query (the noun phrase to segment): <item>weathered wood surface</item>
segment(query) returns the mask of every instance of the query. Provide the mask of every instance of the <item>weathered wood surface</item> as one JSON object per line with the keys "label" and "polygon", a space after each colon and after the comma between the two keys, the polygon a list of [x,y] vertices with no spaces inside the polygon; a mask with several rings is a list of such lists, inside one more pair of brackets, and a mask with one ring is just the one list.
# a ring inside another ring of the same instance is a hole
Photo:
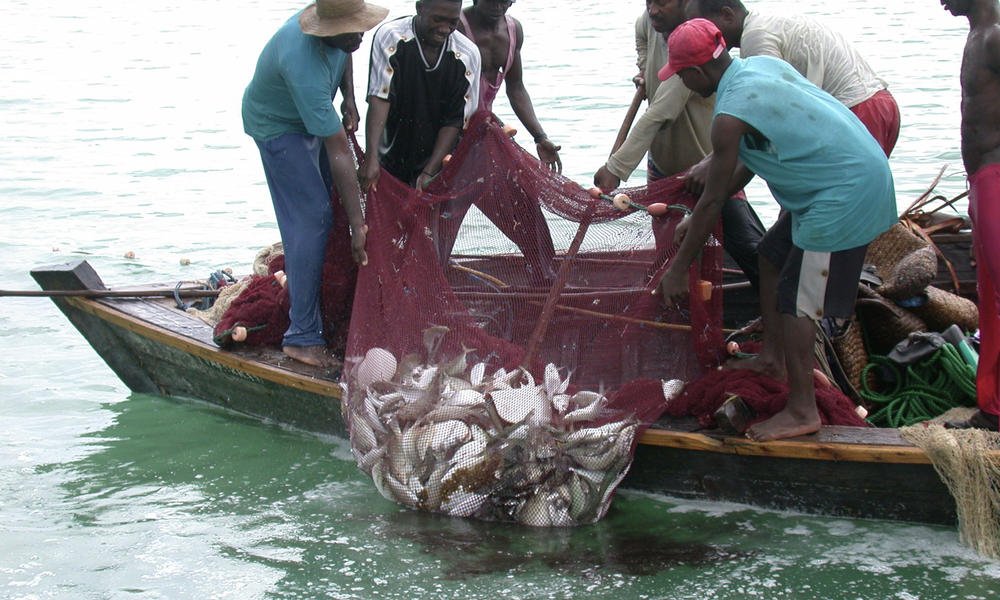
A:
{"label": "weathered wood surface", "polygon": [[[901,439],[896,430],[828,426],[812,436],[761,443],[711,432],[699,432],[692,419],[660,421],[643,434],[625,486],[673,496],[720,500],[824,514],[941,523],[955,522],[954,503],[923,452]],[[254,417],[311,431],[344,436],[346,429],[340,413],[339,372],[312,368],[289,359],[276,349],[225,351],[213,344],[211,326],[173,306],[172,299],[118,299],[56,298],[52,299],[130,389],[139,392],[200,399]],[[32,272],[43,286],[77,290],[70,285],[104,287],[99,278],[83,270],[60,273]],[[64,280],[77,277],[76,285]]]}

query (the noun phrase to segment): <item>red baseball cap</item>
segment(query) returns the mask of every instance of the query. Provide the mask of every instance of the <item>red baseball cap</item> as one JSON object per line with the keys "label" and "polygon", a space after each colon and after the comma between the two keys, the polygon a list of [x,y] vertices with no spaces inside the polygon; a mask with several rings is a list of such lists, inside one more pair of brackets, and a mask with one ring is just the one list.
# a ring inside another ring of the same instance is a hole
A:
{"label": "red baseball cap", "polygon": [[685,68],[700,66],[720,56],[727,48],[723,35],[713,22],[703,18],[696,18],[685,22],[678,26],[669,36],[667,41],[669,61],[658,73],[658,77],[662,82]]}

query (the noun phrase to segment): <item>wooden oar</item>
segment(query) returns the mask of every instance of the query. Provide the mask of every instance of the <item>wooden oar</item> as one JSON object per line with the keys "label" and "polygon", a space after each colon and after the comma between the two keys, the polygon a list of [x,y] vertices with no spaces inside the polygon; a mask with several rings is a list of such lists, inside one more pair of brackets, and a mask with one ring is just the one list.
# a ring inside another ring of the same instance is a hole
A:
{"label": "wooden oar", "polygon": [[522,367],[529,369],[537,349],[544,337],[550,322],[552,314],[556,307],[559,296],[562,292],[570,275],[571,265],[579,250],[592,219],[591,214],[587,214],[579,224],[576,234],[563,258],[562,262],[547,296],[535,326],[529,338],[526,351],[521,362]]}
{"label": "wooden oar", "polygon": [[89,298],[138,297],[172,297],[176,295],[182,297],[213,297],[219,295],[219,290],[189,289],[180,289],[163,289],[105,290],[0,290],[0,297],[85,297]]}
{"label": "wooden oar", "polygon": [[611,153],[616,152],[625,141],[632,125],[636,117],[642,102],[645,98],[645,86],[638,86],[632,100],[612,147]]}

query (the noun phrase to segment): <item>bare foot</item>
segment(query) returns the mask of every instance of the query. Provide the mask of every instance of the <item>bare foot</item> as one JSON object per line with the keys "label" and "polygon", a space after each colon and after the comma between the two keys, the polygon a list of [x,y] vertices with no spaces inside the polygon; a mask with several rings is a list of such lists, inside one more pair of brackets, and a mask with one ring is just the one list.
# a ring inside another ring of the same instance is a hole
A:
{"label": "bare foot", "polygon": [[793,437],[815,433],[820,429],[821,421],[818,412],[814,411],[810,414],[802,414],[791,411],[787,408],[764,421],[751,426],[746,433],[747,437],[755,441],[766,441]]}
{"label": "bare foot", "polygon": [[336,366],[340,363],[336,359],[329,355],[325,346],[317,345],[319,346],[283,346],[282,351],[289,357],[300,362],[313,366],[327,368]]}
{"label": "bare foot", "polygon": [[747,369],[764,375],[783,382],[787,377],[785,369],[774,362],[757,355],[744,358],[734,358],[727,361],[720,368],[728,370]]}

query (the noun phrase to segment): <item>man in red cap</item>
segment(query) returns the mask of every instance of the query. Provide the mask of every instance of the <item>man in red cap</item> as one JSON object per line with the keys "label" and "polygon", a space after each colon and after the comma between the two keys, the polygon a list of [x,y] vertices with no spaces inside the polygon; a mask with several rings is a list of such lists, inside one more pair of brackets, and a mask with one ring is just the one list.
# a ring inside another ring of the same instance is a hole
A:
{"label": "man in red cap", "polygon": [[[389,10],[357,0],[318,0],[287,20],[264,47],[242,101],[242,114],[245,132],[254,139],[259,149],[283,245],[290,303],[290,324],[282,341],[284,353],[297,361],[316,366],[332,366],[336,361],[327,355],[320,304],[320,290],[324,253],[334,219],[330,199],[335,185],[350,222],[354,260],[365,265],[365,228],[353,158],[344,127],[356,128],[358,119],[350,73],[350,54],[360,46],[363,34],[387,16]],[[342,119],[333,107],[332,99],[339,88],[344,99]]]}
{"label": "man in red cap", "polygon": [[764,339],[760,355],[737,365],[788,380],[789,398],[784,410],[747,430],[748,437],[760,441],[803,435],[817,431],[821,425],[813,385],[813,349],[818,321],[826,319],[844,327],[851,316],[868,243],[897,222],[894,189],[886,155],[867,129],[844,105],[800,75],[790,64],[772,57],[730,58],[723,35],[711,21],[693,18],[676,28],[668,40],[669,61],[659,74],[661,80],[678,73],[686,87],[704,96],[716,94],[711,140],[713,149],[706,185],[687,224],[686,233],[659,286],[665,298],[675,300],[687,292],[687,269],[706,240],[725,200],[757,175],[764,179],[783,211],[759,244],[760,294]]}
{"label": "man in red cap", "polygon": [[976,254],[980,327],[980,353],[977,374],[977,396],[979,409],[968,421],[947,423],[954,427],[974,427],[997,430],[1000,411],[1000,264],[1000,104],[996,101],[1000,93],[1000,4],[995,0],[942,0],[941,4],[954,15],[968,17],[970,30],[965,47],[960,75],[962,91],[961,115],[962,155],[970,185],[969,213],[974,223],[974,245]]}
{"label": "man in red cap", "polygon": [[[704,98],[686,88],[679,78],[671,78],[661,83],[656,73],[668,62],[665,37],[684,21],[683,0],[646,0],[646,10],[636,23],[636,44],[642,73],[637,77],[639,85],[644,85],[649,104],[646,110],[639,118],[620,147],[614,151],[594,175],[594,184],[608,193],[629,177],[648,151],[647,181],[651,183],[657,180],[683,174],[712,152],[709,139],[714,98]],[[722,210],[723,247],[744,273],[756,291],[758,283],[756,247],[765,229],[741,190],[726,202]]]}

